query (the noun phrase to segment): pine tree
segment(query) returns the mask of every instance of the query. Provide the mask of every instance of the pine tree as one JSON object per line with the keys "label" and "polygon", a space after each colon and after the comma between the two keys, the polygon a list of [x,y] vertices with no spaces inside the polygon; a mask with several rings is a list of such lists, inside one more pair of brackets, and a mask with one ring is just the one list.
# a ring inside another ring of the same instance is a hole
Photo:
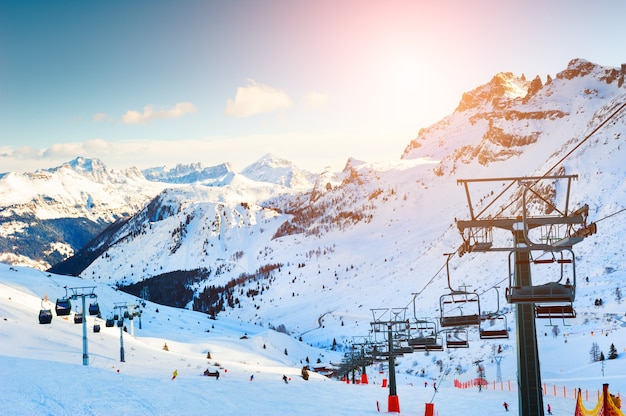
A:
{"label": "pine tree", "polygon": [[613,343],[612,345],[611,343],[609,350],[608,359],[614,359],[618,358],[618,353],[616,348]]}

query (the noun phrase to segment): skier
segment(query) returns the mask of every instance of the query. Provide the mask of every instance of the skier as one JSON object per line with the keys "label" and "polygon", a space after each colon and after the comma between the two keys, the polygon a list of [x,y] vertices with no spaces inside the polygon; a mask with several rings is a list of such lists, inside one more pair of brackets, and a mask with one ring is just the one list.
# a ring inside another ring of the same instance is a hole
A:
{"label": "skier", "polygon": [[508,412],[509,410],[508,408],[509,406],[507,402],[504,402],[503,405],[506,411]]}
{"label": "skier", "polygon": [[548,415],[552,415],[551,407],[549,403],[547,406],[547,409]]}
{"label": "skier", "polygon": [[250,377],[250,381],[253,381],[254,377],[254,375],[251,375]]}
{"label": "skier", "polygon": [[435,381],[433,384],[434,391],[437,392],[437,384]]}
{"label": "skier", "polygon": [[177,369],[176,371],[175,369],[172,374],[172,376],[171,380],[173,380],[177,377],[178,373]]}
{"label": "skier", "polygon": [[286,385],[287,383],[288,385],[288,380],[286,375],[282,375],[284,376],[282,378]]}

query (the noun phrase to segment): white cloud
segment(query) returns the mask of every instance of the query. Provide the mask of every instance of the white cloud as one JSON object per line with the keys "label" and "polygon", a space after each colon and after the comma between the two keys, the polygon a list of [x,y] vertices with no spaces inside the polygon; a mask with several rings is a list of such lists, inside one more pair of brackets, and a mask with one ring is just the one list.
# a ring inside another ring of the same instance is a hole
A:
{"label": "white cloud", "polygon": [[10,156],[18,160],[39,159],[41,155],[41,150],[28,146],[22,146],[17,148],[12,151],[8,151],[4,156]]}
{"label": "white cloud", "polygon": [[62,143],[54,144],[48,148],[44,150],[42,156],[47,159],[58,160],[62,160],[71,159],[82,154],[83,144],[79,142],[72,142],[70,143]]}
{"label": "white cloud", "polygon": [[108,118],[107,114],[103,113],[96,113],[92,118],[93,121],[96,122],[105,120]]}
{"label": "white cloud", "polygon": [[328,94],[326,94],[315,92],[311,92],[304,96],[304,101],[307,106],[311,108],[319,108],[325,106],[329,102],[329,98]]}
{"label": "white cloud", "polygon": [[225,114],[236,117],[246,117],[254,115],[288,108],[292,106],[292,100],[285,92],[266,85],[258,84],[252,80],[248,80],[248,85],[244,87],[238,87],[234,100],[228,98]]}
{"label": "white cloud", "polygon": [[168,119],[181,117],[188,113],[192,113],[197,111],[196,107],[191,102],[182,102],[176,104],[173,108],[164,110],[155,111],[152,104],[144,106],[143,112],[132,110],[127,111],[122,117],[122,122],[128,124],[144,124],[156,119]]}

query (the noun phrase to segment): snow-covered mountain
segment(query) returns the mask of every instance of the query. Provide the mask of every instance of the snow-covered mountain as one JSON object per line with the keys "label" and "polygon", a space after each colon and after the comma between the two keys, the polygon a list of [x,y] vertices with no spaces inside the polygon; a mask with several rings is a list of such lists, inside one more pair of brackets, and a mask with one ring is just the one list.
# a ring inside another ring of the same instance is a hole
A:
{"label": "snow-covered mountain", "polygon": [[[161,167],[140,171],[134,167],[118,171],[109,169],[99,160],[80,157],[55,168],[29,173],[17,173],[11,172],[0,175],[0,262],[16,265],[25,265],[45,269],[70,257],[94,237],[111,225],[118,227],[117,221],[135,214],[162,191],[168,188],[185,188],[194,184],[222,188],[240,188],[241,193],[258,183],[259,188],[268,189],[268,182],[285,186],[275,186],[270,194],[294,191],[290,188],[298,189],[312,185],[306,180],[316,176],[303,171],[291,164],[268,155],[247,169],[251,180],[233,171],[228,163],[210,167],[205,166],[201,163],[177,166],[173,168]],[[262,172],[263,177],[254,178],[256,171]],[[269,166],[276,166],[274,177]],[[258,165],[266,167],[265,171],[260,171]]]}
{"label": "snow-covered mountain", "polygon": [[185,165],[179,164],[173,168],[169,168],[165,166],[144,169],[142,172],[146,179],[157,182],[174,183],[186,183],[186,184],[209,180],[214,180],[222,177],[233,171],[229,163],[225,163],[216,166],[208,167],[199,162],[198,163]]}
{"label": "snow-covered mountain", "polygon": [[318,175],[307,172],[300,169],[292,163],[284,159],[282,159],[270,154],[264,156],[256,162],[243,169],[240,173],[252,180],[272,183],[290,188],[303,189],[310,189],[313,183],[316,179]]}

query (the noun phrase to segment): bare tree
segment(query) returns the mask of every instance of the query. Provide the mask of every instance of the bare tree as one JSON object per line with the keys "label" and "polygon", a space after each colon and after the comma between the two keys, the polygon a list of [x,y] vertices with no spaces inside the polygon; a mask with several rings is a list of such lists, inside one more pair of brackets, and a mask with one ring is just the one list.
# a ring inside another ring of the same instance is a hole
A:
{"label": "bare tree", "polygon": [[591,362],[595,362],[600,361],[600,358],[602,353],[599,346],[596,342],[593,342],[590,352],[590,356]]}

